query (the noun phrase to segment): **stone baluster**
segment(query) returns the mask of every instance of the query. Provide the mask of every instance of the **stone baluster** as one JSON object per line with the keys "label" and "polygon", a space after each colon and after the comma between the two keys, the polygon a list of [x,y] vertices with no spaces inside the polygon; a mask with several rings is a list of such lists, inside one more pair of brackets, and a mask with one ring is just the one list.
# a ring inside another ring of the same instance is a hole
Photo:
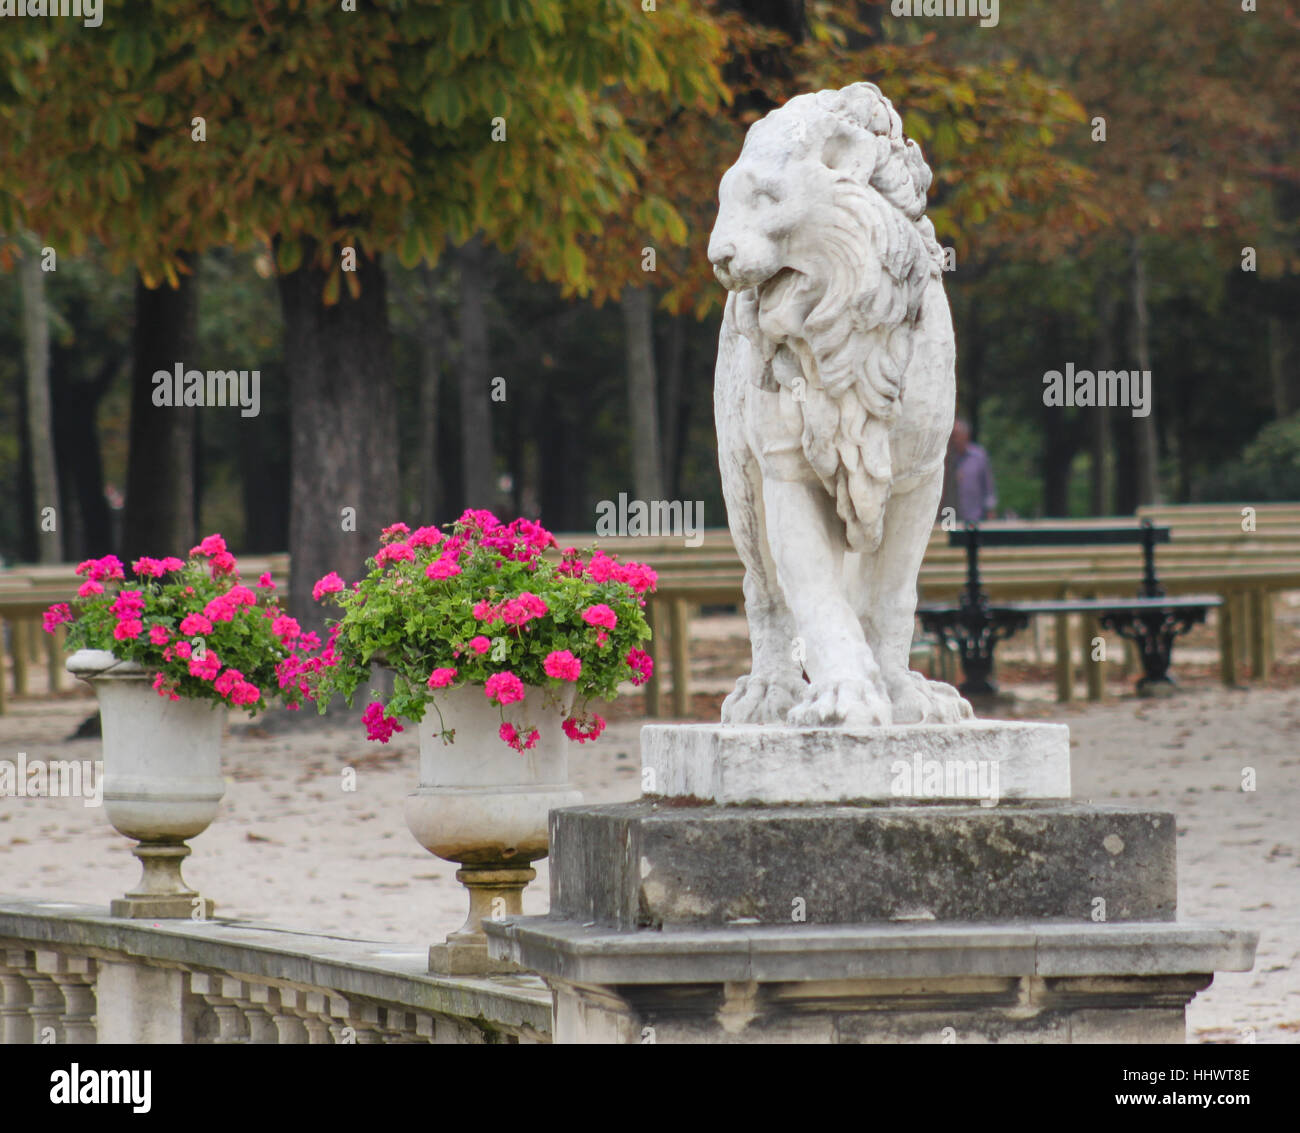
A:
{"label": "stone baluster", "polygon": [[353,1003],[348,1025],[354,1030],[354,1043],[367,1045],[380,1044],[385,1041],[382,1031],[381,1018],[382,1007],[371,1003]]}
{"label": "stone baluster", "polygon": [[267,984],[253,983],[247,986],[247,1002],[244,1009],[249,1029],[249,1043],[261,1045],[274,1045],[283,1041],[279,1033],[278,1022],[274,1016],[279,1007],[275,997],[276,989]]}
{"label": "stone baluster", "polygon": [[23,972],[28,966],[28,955],[24,950],[8,949],[0,952],[0,988],[4,994],[0,1004],[0,1044],[31,1044],[34,1040],[33,1024],[30,1009],[32,999],[30,986]]}
{"label": "stone baluster", "polygon": [[294,1008],[300,993],[292,988],[268,988],[268,1009],[271,1013],[277,1033],[279,1044],[307,1044],[310,1040],[305,1024]]}
{"label": "stone baluster", "polygon": [[65,1005],[61,991],[54,981],[37,969],[35,953],[23,952],[24,963],[21,970],[27,981],[31,995],[28,1011],[31,1019],[33,1032],[32,1041],[38,1044],[61,1043],[65,1041],[61,1025],[61,1019],[65,1012]]}
{"label": "stone baluster", "polygon": [[282,1005],[300,1019],[307,1035],[306,1043],[316,1045],[332,1044],[333,1040],[329,1030],[330,1020],[324,1011],[326,997],[320,993],[286,988],[282,988],[280,995]]}
{"label": "stone baluster", "polygon": [[200,972],[191,972],[190,977],[191,992],[205,1001],[216,1014],[218,1022],[218,1034],[213,1040],[214,1044],[227,1045],[248,1042],[249,1031],[242,1007],[243,995],[243,985],[240,980],[224,975],[211,975]]}
{"label": "stone baluster", "polygon": [[63,1011],[59,1020],[63,1041],[72,1044],[92,1044],[97,1043],[95,977],[95,961],[89,957],[58,952],[36,951],[34,961],[35,968],[53,981],[62,997]]}

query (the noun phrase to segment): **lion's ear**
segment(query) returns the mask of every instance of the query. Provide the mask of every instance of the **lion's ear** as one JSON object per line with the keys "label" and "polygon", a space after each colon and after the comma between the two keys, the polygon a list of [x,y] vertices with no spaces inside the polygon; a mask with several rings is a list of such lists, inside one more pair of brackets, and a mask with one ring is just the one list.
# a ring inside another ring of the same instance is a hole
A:
{"label": "lion's ear", "polygon": [[877,152],[875,137],[858,128],[841,123],[822,144],[821,159],[826,166],[834,171],[850,175],[864,185],[868,183],[874,170]]}

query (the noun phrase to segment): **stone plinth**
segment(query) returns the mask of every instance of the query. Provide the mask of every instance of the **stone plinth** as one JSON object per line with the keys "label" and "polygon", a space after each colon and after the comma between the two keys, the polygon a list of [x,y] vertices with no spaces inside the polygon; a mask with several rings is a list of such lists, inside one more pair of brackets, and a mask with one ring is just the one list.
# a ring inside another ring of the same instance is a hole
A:
{"label": "stone plinth", "polygon": [[1099,907],[1107,921],[1173,920],[1176,907],[1176,829],[1171,814],[1109,806],[1022,804],[988,809],[976,806],[892,807],[758,807],[674,806],[647,799],[637,803],[574,807],[551,813],[551,911],[556,916],[620,928],[721,925],[742,921],[787,925],[796,914],[807,924],[915,921],[998,921],[1014,917],[1089,921]]}
{"label": "stone plinth", "polygon": [[[634,803],[557,809],[550,816],[551,914],[484,920],[490,954],[540,973],[555,993],[555,1042],[927,1043],[1182,1043],[1186,1003],[1221,970],[1250,970],[1256,934],[1176,921],[1176,826],[1173,815],[1152,810],[1054,801],[1055,792],[1068,789],[1068,730],[1062,726],[993,724],[890,728],[856,734],[822,729],[651,726],[643,730],[643,766],[655,770],[657,794]],[[871,803],[881,769],[918,752],[942,761],[996,759],[1011,781],[1046,798],[981,805],[918,797]],[[753,805],[751,799],[779,794],[788,805]]]}
{"label": "stone plinth", "polygon": [[648,795],[730,804],[790,804],[928,801],[1069,800],[1071,791],[1068,727],[1058,724],[974,720],[955,724],[916,724],[861,730],[712,725],[648,726],[642,731],[642,759]]}

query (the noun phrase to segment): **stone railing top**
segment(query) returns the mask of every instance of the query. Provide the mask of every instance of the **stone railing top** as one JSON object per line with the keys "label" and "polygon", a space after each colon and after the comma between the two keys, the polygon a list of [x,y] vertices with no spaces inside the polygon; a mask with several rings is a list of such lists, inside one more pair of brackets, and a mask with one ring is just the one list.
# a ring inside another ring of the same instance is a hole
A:
{"label": "stone railing top", "polygon": [[273,926],[218,918],[205,921],[168,920],[152,923],[111,918],[104,907],[53,901],[39,901],[0,896],[0,941],[20,942],[34,949],[72,949],[104,960],[130,960],[239,974],[274,982],[331,989],[343,994],[405,1006],[410,1010],[471,1019],[507,1031],[529,1030],[548,1036],[551,1029],[551,994],[540,978],[526,973],[477,977],[429,975],[427,946],[406,945],[287,930]]}

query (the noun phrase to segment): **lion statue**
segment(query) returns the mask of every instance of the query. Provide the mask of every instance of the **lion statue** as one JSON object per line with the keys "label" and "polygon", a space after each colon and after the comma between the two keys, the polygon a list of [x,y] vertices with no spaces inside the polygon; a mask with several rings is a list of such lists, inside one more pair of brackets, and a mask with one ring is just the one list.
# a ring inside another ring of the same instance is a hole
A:
{"label": "lion statue", "polygon": [[931,173],[916,143],[904,138],[900,116],[875,85],[867,83],[797,96],[750,127],[739,158],[719,182],[719,214],[707,250],[717,278],[729,291],[720,337],[715,382],[715,408],[721,478],[731,532],[745,569],[744,594],[753,652],[752,667],[722,704],[723,723],[856,728],[920,722],[954,722],[974,714],[955,689],[909,670],[918,571],[939,504],[945,455],[955,411],[955,340],[941,279],[942,253],[924,209]]}

